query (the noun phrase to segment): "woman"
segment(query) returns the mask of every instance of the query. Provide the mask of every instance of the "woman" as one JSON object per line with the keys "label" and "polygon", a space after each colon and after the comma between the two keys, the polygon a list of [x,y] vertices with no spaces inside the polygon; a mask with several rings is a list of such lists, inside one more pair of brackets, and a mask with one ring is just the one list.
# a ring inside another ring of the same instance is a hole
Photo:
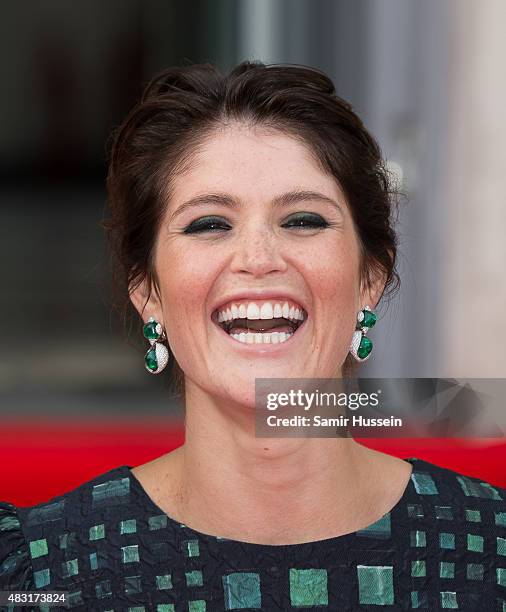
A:
{"label": "woman", "polygon": [[1,589],[68,591],[69,606],[85,610],[171,611],[328,609],[333,610],[444,608],[474,610],[483,605],[506,607],[506,491],[416,458],[402,460],[364,447],[350,438],[261,438],[255,436],[255,378],[341,378],[371,354],[364,330],[374,325],[374,311],[385,292],[395,286],[396,239],[392,226],[392,196],[378,146],[348,104],[336,96],[329,77],[311,68],[244,62],[225,77],[209,64],[170,69],[156,77],[114,137],[108,182],[111,217],[106,226],[118,252],[129,297],[142,319],[144,335],[150,344],[145,366],[154,374],[162,371],[171,353],[175,360],[175,376],[185,397],[185,444],[174,451],[138,467],[119,466],[71,491],[33,508],[17,508],[7,503],[1,504]]}

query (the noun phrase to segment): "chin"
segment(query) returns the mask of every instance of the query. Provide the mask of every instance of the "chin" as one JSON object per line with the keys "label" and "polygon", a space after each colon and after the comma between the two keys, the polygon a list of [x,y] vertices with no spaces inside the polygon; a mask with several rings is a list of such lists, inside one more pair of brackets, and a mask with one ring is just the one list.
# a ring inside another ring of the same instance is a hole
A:
{"label": "chin", "polygon": [[215,392],[211,391],[210,394],[214,396],[218,401],[218,405],[231,405],[235,406],[239,409],[243,408],[249,410],[254,411],[256,407],[255,392],[255,385],[250,383],[242,387],[234,385],[233,389],[228,386]]}

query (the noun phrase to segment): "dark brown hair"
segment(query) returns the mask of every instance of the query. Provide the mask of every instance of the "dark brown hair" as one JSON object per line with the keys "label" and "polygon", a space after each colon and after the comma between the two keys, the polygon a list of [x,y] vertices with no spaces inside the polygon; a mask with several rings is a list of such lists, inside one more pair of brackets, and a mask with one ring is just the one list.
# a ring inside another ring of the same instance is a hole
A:
{"label": "dark brown hair", "polygon": [[[147,86],[141,98],[111,139],[107,184],[110,218],[103,222],[116,258],[115,277],[123,296],[125,321],[130,307],[128,292],[146,280],[149,291],[158,286],[153,261],[153,253],[159,226],[170,192],[171,182],[190,160],[197,147],[216,127],[235,121],[272,128],[296,138],[308,146],[321,167],[335,178],[346,197],[356,229],[361,249],[360,278],[369,287],[378,272],[386,279],[383,295],[393,293],[400,285],[396,269],[397,240],[393,227],[397,192],[390,186],[389,175],[378,145],[348,103],[336,95],[333,83],[322,71],[305,66],[244,61],[225,76],[213,65],[203,64],[169,68],[156,76]],[[173,373],[177,392],[184,393],[184,375],[172,355]],[[348,354],[343,372],[352,374],[354,361]]]}

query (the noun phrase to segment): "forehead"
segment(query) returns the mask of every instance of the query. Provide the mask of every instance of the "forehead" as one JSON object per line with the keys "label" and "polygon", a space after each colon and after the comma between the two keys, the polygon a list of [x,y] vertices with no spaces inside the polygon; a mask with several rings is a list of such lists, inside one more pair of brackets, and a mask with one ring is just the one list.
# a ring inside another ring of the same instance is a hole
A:
{"label": "forehead", "polygon": [[175,177],[172,183],[172,202],[176,203],[200,192],[211,191],[229,192],[243,199],[271,198],[281,193],[298,188],[319,191],[333,198],[343,199],[342,193],[335,178],[322,169],[308,145],[296,138],[276,130],[258,126],[250,126],[243,124],[233,124],[215,130],[209,134],[192,155],[185,171]]}

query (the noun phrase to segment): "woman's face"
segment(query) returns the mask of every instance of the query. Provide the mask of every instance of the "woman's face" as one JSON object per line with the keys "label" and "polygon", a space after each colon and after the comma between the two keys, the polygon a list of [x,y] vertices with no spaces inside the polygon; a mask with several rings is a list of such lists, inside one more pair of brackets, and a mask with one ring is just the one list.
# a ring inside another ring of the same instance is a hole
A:
{"label": "woman's face", "polygon": [[187,389],[193,384],[214,397],[254,406],[255,378],[323,378],[340,376],[341,366],[347,355],[358,312],[365,304],[375,307],[374,296],[359,293],[359,244],[346,201],[335,179],[322,171],[306,147],[296,139],[275,131],[235,124],[214,132],[199,149],[192,160],[191,168],[175,179],[169,204],[159,231],[155,252],[155,265],[159,286],[159,297],[152,297],[144,312],[144,319],[153,316],[164,324],[170,347],[185,375]]}

